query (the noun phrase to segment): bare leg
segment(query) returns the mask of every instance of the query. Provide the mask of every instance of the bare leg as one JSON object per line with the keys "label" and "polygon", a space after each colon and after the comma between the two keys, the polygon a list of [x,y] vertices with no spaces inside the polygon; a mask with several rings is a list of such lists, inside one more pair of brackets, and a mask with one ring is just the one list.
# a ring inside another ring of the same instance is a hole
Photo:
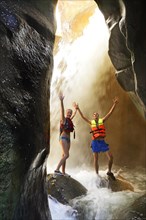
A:
{"label": "bare leg", "polygon": [[106,151],[106,154],[108,158],[108,172],[111,173],[112,166],[113,162],[113,157],[112,153],[108,151],[107,153]]}
{"label": "bare leg", "polygon": [[[65,174],[66,161],[64,161],[64,163],[62,165],[62,173]],[[63,153],[62,157],[63,159],[64,155]]]}
{"label": "bare leg", "polygon": [[56,169],[57,170],[59,170],[61,166],[63,166],[62,169],[64,174],[65,172],[66,159],[70,156],[69,155],[70,143],[69,143],[65,140],[61,140],[60,143],[62,147],[62,151],[63,151],[62,157]]}
{"label": "bare leg", "polygon": [[[65,174],[66,163],[66,159],[62,165],[62,173]],[[70,149],[70,143],[68,143],[68,152]],[[63,154],[63,156],[64,156],[64,155]]]}
{"label": "bare leg", "polygon": [[98,168],[99,170],[98,161],[98,153],[93,153],[94,161],[94,165],[96,173],[97,175],[98,173]]}

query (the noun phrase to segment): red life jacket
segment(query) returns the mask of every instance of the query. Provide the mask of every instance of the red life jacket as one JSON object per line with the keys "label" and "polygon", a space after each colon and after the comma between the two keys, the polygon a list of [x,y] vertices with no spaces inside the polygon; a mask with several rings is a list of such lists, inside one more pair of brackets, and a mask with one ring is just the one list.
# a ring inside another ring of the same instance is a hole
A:
{"label": "red life jacket", "polygon": [[103,123],[103,120],[102,119],[98,119],[98,123],[97,124],[95,120],[91,120],[91,132],[89,132],[93,134],[92,137],[93,140],[99,137],[103,137],[103,139],[106,135],[105,131],[105,127]]}
{"label": "red life jacket", "polygon": [[72,120],[69,118],[65,118],[65,122],[63,125],[61,122],[60,127],[60,134],[64,131],[70,133],[68,132],[73,132],[74,130],[74,126]]}

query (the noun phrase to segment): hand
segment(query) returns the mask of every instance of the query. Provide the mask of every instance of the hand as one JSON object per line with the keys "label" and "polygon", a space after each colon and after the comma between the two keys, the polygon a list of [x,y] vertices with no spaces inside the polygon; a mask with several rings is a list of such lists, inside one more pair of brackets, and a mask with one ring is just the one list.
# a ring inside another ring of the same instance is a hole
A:
{"label": "hand", "polygon": [[64,97],[61,91],[59,94],[59,98],[61,101],[65,98]]}
{"label": "hand", "polygon": [[74,102],[73,101],[73,106],[76,110],[77,109],[79,108],[78,103]]}
{"label": "hand", "polygon": [[118,97],[116,97],[113,99],[113,103],[116,104],[117,104],[119,100],[118,101]]}

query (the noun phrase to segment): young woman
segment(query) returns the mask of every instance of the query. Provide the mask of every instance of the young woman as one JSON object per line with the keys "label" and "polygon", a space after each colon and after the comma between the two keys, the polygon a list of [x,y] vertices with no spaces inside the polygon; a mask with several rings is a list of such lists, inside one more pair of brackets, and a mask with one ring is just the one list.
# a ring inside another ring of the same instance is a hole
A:
{"label": "young woman", "polygon": [[[59,96],[61,104],[61,112],[60,129],[60,142],[62,149],[62,157],[57,166],[56,170],[54,172],[55,174],[62,175],[69,175],[65,173],[66,163],[66,161],[69,157],[69,153],[71,141],[70,140],[70,133],[73,132],[74,132],[74,126],[72,120],[77,112],[76,105],[74,105],[75,109],[74,114],[71,108],[66,110],[66,114],[65,116],[64,109],[64,102],[63,104],[64,97],[61,93]],[[60,167],[62,167],[62,172],[60,172]]]}

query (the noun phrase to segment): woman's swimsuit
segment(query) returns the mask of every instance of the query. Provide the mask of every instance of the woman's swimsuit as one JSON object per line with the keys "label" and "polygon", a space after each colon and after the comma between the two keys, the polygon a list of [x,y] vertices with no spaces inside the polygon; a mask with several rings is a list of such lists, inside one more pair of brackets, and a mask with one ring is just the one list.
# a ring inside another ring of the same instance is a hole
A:
{"label": "woman's swimsuit", "polygon": [[70,142],[70,138],[69,137],[61,136],[60,135],[59,140],[66,140],[69,144]]}

